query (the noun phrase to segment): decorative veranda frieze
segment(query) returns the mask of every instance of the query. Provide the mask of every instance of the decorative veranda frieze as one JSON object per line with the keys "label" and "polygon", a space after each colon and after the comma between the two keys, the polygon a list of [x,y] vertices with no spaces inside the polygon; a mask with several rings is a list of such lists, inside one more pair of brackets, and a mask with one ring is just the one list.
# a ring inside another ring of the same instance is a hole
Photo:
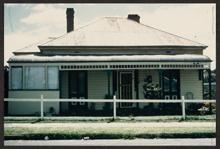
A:
{"label": "decorative veranda frieze", "polygon": [[59,68],[59,70],[108,70],[135,69],[210,69],[210,62],[67,62],[65,63],[11,63],[10,66],[35,66],[58,66]]}
{"label": "decorative veranda frieze", "polygon": [[208,69],[209,67],[209,65],[207,64],[111,64],[107,65],[97,64],[86,65],[80,64],[82,65],[62,65],[60,66],[60,70],[95,70],[93,69],[97,70],[116,69]]}

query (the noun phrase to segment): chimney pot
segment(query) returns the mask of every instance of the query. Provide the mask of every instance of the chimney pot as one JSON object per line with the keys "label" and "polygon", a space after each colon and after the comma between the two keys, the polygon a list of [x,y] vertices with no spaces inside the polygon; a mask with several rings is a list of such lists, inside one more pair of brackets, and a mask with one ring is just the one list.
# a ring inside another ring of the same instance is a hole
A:
{"label": "chimney pot", "polygon": [[73,31],[74,29],[74,9],[72,8],[67,8],[66,10],[67,24],[67,33]]}
{"label": "chimney pot", "polygon": [[127,20],[128,19],[138,22],[139,24],[140,22],[140,16],[137,14],[128,14]]}

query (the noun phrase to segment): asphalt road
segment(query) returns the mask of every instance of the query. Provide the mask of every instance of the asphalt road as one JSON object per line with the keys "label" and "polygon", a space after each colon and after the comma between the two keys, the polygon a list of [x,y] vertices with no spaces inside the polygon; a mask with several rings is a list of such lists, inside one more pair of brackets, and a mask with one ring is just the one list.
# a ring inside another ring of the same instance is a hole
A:
{"label": "asphalt road", "polygon": [[5,147],[6,146],[215,146],[216,144],[216,139],[214,138],[206,138],[202,139],[144,139],[124,140],[120,139],[102,140],[8,140],[4,142]]}

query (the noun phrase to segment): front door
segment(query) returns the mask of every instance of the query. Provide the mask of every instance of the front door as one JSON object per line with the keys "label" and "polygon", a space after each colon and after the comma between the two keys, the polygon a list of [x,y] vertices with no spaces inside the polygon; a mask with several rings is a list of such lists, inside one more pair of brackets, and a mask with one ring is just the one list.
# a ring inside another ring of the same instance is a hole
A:
{"label": "front door", "polygon": [[[69,98],[74,99],[78,99],[85,100],[87,97],[87,78],[86,71],[70,71],[69,74]],[[70,102],[69,105],[69,111],[72,112],[76,112],[81,109],[83,109],[87,107],[87,103],[83,102]]]}
{"label": "front door", "polygon": [[163,95],[164,99],[180,99],[180,79],[179,79],[180,77],[179,70],[164,70],[162,74],[163,76],[162,75],[163,85]]}
{"label": "front door", "polygon": [[[133,86],[134,81],[133,78],[134,78],[133,76],[133,72],[120,72],[120,86],[119,84],[120,88],[120,99],[133,99],[134,92],[133,91],[134,87],[133,89],[134,84]],[[124,107],[128,108],[126,107],[133,107],[133,104],[131,103],[122,103],[120,104],[122,108]]]}

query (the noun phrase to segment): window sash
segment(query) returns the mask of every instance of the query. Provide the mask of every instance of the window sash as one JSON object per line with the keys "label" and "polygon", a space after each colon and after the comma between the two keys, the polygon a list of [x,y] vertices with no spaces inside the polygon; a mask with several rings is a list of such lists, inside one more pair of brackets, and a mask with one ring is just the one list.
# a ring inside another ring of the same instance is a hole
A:
{"label": "window sash", "polygon": [[27,68],[26,66],[25,73],[25,86],[26,84],[25,88],[28,89],[46,89],[46,84],[45,71],[45,67],[41,66],[28,66]]}
{"label": "window sash", "polygon": [[50,89],[58,89],[59,87],[59,71],[57,66],[49,66],[47,69],[47,88]]}
{"label": "window sash", "polygon": [[21,74],[23,74],[22,69],[22,67],[18,66],[14,67],[11,67],[11,89],[16,89],[14,90],[18,89],[22,89],[23,83],[23,78],[22,80],[23,75]]}

